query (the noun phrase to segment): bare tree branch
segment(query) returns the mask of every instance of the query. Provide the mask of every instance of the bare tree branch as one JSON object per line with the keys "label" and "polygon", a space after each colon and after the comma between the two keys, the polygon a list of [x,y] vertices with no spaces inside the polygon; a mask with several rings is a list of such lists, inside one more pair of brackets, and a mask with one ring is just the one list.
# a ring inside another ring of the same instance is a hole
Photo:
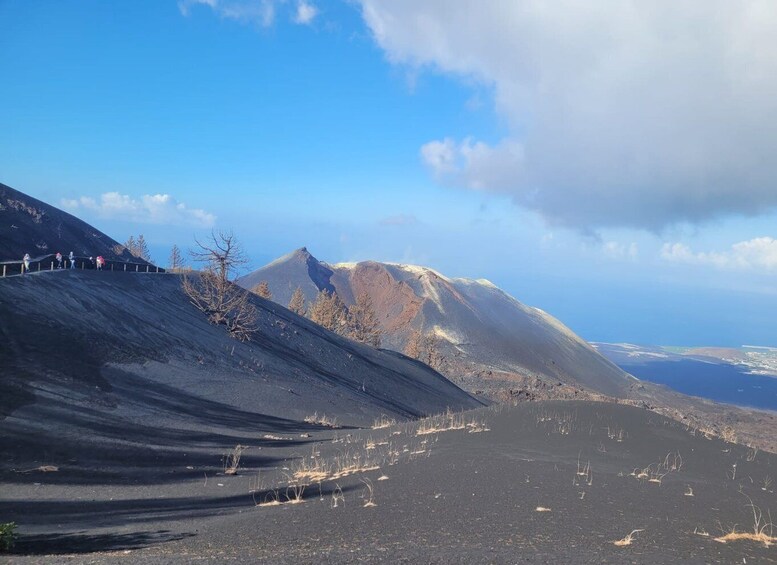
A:
{"label": "bare tree branch", "polygon": [[256,330],[258,312],[250,300],[248,292],[233,283],[230,279],[239,266],[247,263],[247,259],[232,232],[213,231],[208,241],[204,244],[196,240],[199,250],[189,251],[195,261],[206,263],[204,270],[193,275],[185,274],[182,278],[182,289],[194,306],[207,315],[209,322],[215,325],[224,325],[232,337],[246,342]]}

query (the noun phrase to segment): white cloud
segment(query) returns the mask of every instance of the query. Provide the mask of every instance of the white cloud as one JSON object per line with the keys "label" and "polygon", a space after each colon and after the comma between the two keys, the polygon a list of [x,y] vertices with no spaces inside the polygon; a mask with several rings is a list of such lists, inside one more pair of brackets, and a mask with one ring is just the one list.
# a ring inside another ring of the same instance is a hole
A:
{"label": "white cloud", "polygon": [[634,242],[627,245],[614,241],[606,241],[602,247],[603,253],[609,258],[618,260],[627,259],[635,262],[639,255],[638,245]]}
{"label": "white cloud", "polygon": [[181,14],[185,16],[189,16],[191,7],[195,5],[204,5],[208,6],[213,9],[217,8],[218,0],[178,0],[178,7]]}
{"label": "white cloud", "polygon": [[505,121],[509,133],[498,143],[447,139],[444,132],[421,148],[421,156],[440,182],[476,189],[509,193],[517,204],[540,212],[549,222],[589,230],[613,225],[658,230],[680,222],[697,223],[731,214],[752,215],[764,213],[777,206],[777,83],[777,8],[771,0],[709,0],[625,2],[619,0],[494,2],[434,0],[360,0],[364,19],[390,62],[415,70],[427,69],[457,77],[477,91],[492,88],[495,110]]}
{"label": "white cloud", "polygon": [[439,141],[432,141],[423,145],[420,150],[422,159],[438,180],[446,184],[462,186],[475,190],[510,191],[513,181],[523,169],[524,153],[522,145],[510,140],[505,140],[497,146],[492,147],[469,138],[464,139],[460,144],[449,138]]}
{"label": "white cloud", "polygon": [[318,14],[318,9],[311,3],[304,0],[300,0],[297,5],[296,13],[294,17],[294,22],[301,25],[310,25]]}
{"label": "white cloud", "polygon": [[770,237],[759,237],[732,245],[728,251],[694,252],[686,245],[681,243],[665,244],[662,249],[661,256],[664,260],[680,263],[703,265],[708,265],[723,269],[753,269],[768,270],[777,269],[777,240]]}
{"label": "white cloud", "polygon": [[276,0],[179,0],[178,7],[182,15],[189,16],[192,6],[201,5],[209,7],[222,18],[235,20],[244,23],[254,23],[268,28],[275,22]]}
{"label": "white cloud", "polygon": [[[234,20],[243,23],[257,24],[266,28],[271,26],[276,22],[278,9],[281,5],[286,4],[288,0],[178,0],[178,6],[181,14],[188,17],[191,13],[192,8],[199,5],[208,7],[221,18]],[[311,2],[307,0],[298,0],[291,16],[292,21],[301,25],[310,25],[319,13],[318,8]]]}
{"label": "white cloud", "polygon": [[137,199],[115,192],[102,193],[99,199],[83,196],[76,199],[61,199],[62,207],[73,212],[82,210],[94,213],[102,218],[114,219],[135,222],[154,224],[187,225],[198,227],[212,227],[217,219],[214,215],[201,209],[188,208],[184,203],[177,202],[173,197],[167,194],[144,195]]}

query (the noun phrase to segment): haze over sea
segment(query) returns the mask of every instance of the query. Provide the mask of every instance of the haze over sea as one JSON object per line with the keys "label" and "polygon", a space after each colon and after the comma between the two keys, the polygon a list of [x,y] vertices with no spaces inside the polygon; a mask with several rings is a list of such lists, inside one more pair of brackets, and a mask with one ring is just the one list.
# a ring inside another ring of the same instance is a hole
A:
{"label": "haze over sea", "polygon": [[619,363],[620,367],[640,379],[664,385],[683,393],[708,399],[743,406],[777,411],[777,377],[747,373],[746,367],[722,363],[714,363],[691,359],[656,361],[645,363]]}

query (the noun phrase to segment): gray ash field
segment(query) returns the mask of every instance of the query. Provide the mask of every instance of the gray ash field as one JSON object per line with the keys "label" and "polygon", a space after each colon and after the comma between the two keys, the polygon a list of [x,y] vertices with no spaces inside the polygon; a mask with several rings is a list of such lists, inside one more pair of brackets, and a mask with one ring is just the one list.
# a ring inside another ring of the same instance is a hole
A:
{"label": "gray ash field", "polygon": [[[753,532],[754,508],[768,521],[768,510],[777,504],[769,478],[777,474],[775,456],[702,436],[680,424],[642,409],[608,403],[549,401],[487,408],[374,430],[329,430],[304,439],[291,429],[246,450],[269,458],[262,462],[248,457],[236,476],[210,475],[206,482],[201,467],[189,477],[130,485],[58,485],[38,474],[39,485],[16,484],[3,512],[28,525],[11,562],[109,562],[180,563],[201,561],[311,563],[327,562],[522,563],[764,563],[777,561],[776,549],[756,540],[717,540],[731,531]],[[615,544],[633,534],[629,545]]]}
{"label": "gray ash field", "polygon": [[[252,297],[259,312],[259,328],[251,342],[240,343],[212,324],[184,298],[178,275],[64,271],[4,279],[0,287],[2,418],[0,441],[0,522],[16,521],[19,537],[9,562],[60,563],[318,562],[545,563],[759,563],[775,561],[770,512],[777,504],[772,485],[777,469],[774,455],[716,439],[647,409],[613,403],[546,401],[488,407],[424,365],[394,352],[373,349],[339,337],[271,302]],[[235,473],[230,473],[228,455],[240,445],[241,456]],[[716,539],[733,532],[758,534],[755,539]],[[387,425],[371,429],[377,419]]]}

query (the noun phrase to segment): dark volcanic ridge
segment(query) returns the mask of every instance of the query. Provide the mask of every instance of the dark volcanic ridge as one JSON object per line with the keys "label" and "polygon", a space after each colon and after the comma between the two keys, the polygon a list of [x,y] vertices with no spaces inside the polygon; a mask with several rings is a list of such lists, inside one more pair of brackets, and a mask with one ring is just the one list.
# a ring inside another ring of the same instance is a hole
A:
{"label": "dark volcanic ridge", "polygon": [[27,252],[33,259],[58,253],[67,255],[72,251],[77,257],[91,257],[102,256],[109,261],[147,265],[147,262],[134,256],[121,244],[92,226],[70,214],[0,183],[0,261],[20,261]]}

